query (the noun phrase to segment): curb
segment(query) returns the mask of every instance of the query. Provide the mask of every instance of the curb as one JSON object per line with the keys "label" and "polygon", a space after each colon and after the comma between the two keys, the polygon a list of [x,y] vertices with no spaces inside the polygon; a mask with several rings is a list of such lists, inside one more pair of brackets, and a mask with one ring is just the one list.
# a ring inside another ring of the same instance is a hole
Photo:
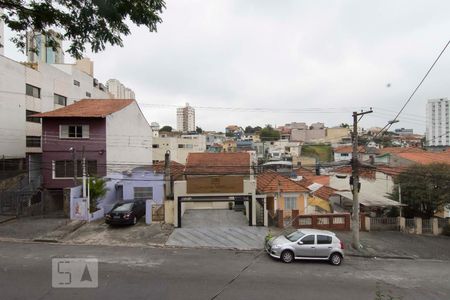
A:
{"label": "curb", "polygon": [[386,255],[377,255],[359,254],[345,254],[345,256],[351,257],[355,257],[368,258],[375,259],[379,258],[384,259],[399,259],[410,260],[414,260],[417,258],[410,256],[404,256]]}
{"label": "curb", "polygon": [[16,219],[16,216],[11,216],[11,217],[3,219],[4,220],[0,220],[0,224],[5,223],[12,220]]}

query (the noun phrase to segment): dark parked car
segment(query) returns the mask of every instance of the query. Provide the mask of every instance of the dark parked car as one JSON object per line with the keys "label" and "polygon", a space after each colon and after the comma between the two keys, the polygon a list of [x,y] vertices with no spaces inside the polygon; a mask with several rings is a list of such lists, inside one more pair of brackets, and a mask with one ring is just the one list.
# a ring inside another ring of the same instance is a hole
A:
{"label": "dark parked car", "polygon": [[111,211],[106,214],[106,218],[105,222],[110,225],[129,224],[136,224],[141,217],[145,215],[146,206],[144,201],[136,201],[132,202],[124,202],[115,204]]}

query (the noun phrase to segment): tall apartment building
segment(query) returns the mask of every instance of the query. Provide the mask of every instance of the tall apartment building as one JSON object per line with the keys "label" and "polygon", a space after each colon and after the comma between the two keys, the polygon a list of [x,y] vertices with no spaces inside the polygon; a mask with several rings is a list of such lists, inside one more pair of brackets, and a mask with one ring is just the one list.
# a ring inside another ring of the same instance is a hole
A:
{"label": "tall apartment building", "polygon": [[48,37],[40,33],[32,32],[28,32],[26,38],[26,53],[28,58],[28,62],[35,63],[60,64],[64,64],[64,52],[60,46],[54,50],[53,48],[46,45],[48,39],[52,39],[56,41],[61,46],[62,41],[57,37],[55,32],[50,31],[51,35],[52,36]]}
{"label": "tall apartment building", "polygon": [[186,103],[186,106],[184,107],[177,108],[177,129],[178,131],[187,132],[192,132],[196,130],[195,121],[195,109],[188,104],[190,103]]}
{"label": "tall apartment building", "polygon": [[135,95],[134,91],[127,87],[122,84],[119,80],[115,79],[109,79],[106,84],[107,86],[108,92],[112,94],[114,98],[119,99],[135,99]]}
{"label": "tall apartment building", "polygon": [[31,117],[31,115],[52,110],[63,107],[84,98],[108,99],[112,97],[100,83],[88,72],[93,69],[90,61],[86,59],[75,64],[48,64],[40,62],[36,63],[20,63],[0,55],[0,158],[3,154],[6,158],[23,158],[28,154],[41,153],[42,126],[40,118]]}
{"label": "tall apartment building", "polygon": [[[0,55],[4,55],[4,23],[0,18]],[[0,8],[0,15],[2,14],[2,10]]]}
{"label": "tall apartment building", "polygon": [[426,142],[427,146],[450,146],[450,101],[446,98],[441,98],[439,99],[432,99],[428,100],[426,112]]}

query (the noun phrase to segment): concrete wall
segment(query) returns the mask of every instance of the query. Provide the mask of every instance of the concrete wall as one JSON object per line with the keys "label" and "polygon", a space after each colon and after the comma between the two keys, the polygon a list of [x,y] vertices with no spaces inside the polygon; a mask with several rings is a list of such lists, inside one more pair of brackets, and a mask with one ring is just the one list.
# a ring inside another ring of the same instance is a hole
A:
{"label": "concrete wall", "polygon": [[[387,193],[391,193],[394,186],[393,180],[391,176],[384,174],[380,172],[376,172],[376,180],[370,180],[360,177],[361,186],[361,190],[364,190],[365,193],[373,193],[382,196],[386,196]],[[335,176],[330,176],[330,187],[334,188],[338,190],[350,190],[349,179],[350,175],[346,173],[347,177],[345,178],[338,178]]]}
{"label": "concrete wall", "polygon": [[134,102],[123,109],[112,114],[106,117],[106,154],[109,170],[113,171],[130,170],[130,164],[135,166],[152,164],[152,132],[149,124],[140,110],[136,102]]}
{"label": "concrete wall", "polygon": [[[156,161],[164,161],[165,157],[165,153],[169,150],[171,154],[171,160],[175,161],[182,164],[186,164],[186,160],[189,153],[197,153],[206,151],[206,137],[203,135],[184,135],[180,137],[157,137],[153,138],[153,146],[157,148],[152,148],[153,155],[152,159]],[[179,148],[179,145],[184,145],[183,148]]]}
{"label": "concrete wall", "polygon": [[20,64],[1,55],[0,56],[0,156],[12,157],[10,158],[25,157],[25,145],[26,126],[25,107],[25,67]]}

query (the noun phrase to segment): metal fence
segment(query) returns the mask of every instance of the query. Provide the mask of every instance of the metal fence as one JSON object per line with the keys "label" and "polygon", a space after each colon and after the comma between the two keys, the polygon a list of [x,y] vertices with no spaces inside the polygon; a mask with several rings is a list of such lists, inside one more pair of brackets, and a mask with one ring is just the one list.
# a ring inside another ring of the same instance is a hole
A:
{"label": "metal fence", "polygon": [[432,220],[430,219],[422,219],[422,233],[427,234],[431,234],[432,232]]}
{"label": "metal fence", "polygon": [[450,222],[450,218],[438,218],[438,228],[442,228],[446,225],[449,224],[450,226],[449,220]]}
{"label": "metal fence", "polygon": [[28,216],[33,215],[42,214],[43,207],[42,206],[43,204],[39,193],[35,193],[28,191],[9,191],[5,192],[0,192],[0,214],[7,215],[13,215],[17,217],[24,216]]}
{"label": "metal fence", "polygon": [[382,230],[399,230],[399,226],[400,227],[398,218],[394,217],[376,217],[374,218],[370,218],[370,230],[375,230],[373,231]]}

